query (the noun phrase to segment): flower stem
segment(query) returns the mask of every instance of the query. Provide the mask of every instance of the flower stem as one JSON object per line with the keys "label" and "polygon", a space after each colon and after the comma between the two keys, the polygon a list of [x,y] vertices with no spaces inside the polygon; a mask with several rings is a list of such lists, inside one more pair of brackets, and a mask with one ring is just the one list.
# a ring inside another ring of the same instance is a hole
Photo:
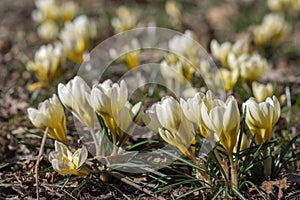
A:
{"label": "flower stem", "polygon": [[236,165],[233,160],[233,154],[229,154],[229,158],[231,171],[231,181],[232,187],[236,188],[238,187],[237,176],[237,169]]}
{"label": "flower stem", "polygon": [[[216,148],[214,149],[214,153],[216,157],[216,158],[223,169],[225,173],[224,175],[223,175],[225,179],[229,180],[229,172],[227,162],[222,161],[222,160]],[[214,143],[212,139],[209,140],[212,146],[214,146]]]}
{"label": "flower stem", "polygon": [[262,154],[263,152],[264,162],[264,172],[265,178],[267,178],[271,176],[272,166],[272,159],[269,155],[268,157],[268,150],[266,147],[264,150],[263,148]]}
{"label": "flower stem", "polygon": [[96,136],[95,132],[93,128],[90,128],[90,132],[93,139],[95,145],[96,157],[100,156],[99,155],[99,150],[100,152],[98,141],[96,137]]}
{"label": "flower stem", "polygon": [[113,147],[113,151],[111,155],[111,156],[115,156],[119,153],[117,153],[118,149],[117,142],[116,134],[114,133],[112,133]]}

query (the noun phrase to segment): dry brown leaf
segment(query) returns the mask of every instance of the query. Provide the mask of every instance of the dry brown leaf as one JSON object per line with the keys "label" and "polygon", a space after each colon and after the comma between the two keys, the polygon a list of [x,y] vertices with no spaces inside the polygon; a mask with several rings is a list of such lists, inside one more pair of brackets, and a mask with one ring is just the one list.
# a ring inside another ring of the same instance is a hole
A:
{"label": "dry brown leaf", "polygon": [[286,190],[289,186],[288,182],[287,184],[287,179],[286,177],[280,180],[278,180],[272,181],[273,180],[268,181],[264,181],[261,186],[260,188],[265,191],[268,195],[268,196],[272,196],[276,198],[277,199],[282,199],[284,194],[284,190]]}

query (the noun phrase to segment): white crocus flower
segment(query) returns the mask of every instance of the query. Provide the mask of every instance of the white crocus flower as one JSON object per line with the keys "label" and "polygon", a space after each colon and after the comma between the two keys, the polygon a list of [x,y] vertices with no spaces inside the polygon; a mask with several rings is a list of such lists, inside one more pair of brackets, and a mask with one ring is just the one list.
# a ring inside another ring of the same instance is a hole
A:
{"label": "white crocus flower", "polygon": [[[188,157],[192,158],[192,153],[188,150],[190,146],[195,143],[195,136],[194,129],[192,123],[188,121],[183,112],[179,103],[172,97],[168,96],[163,98],[160,102],[155,104],[151,109],[153,111],[146,111],[146,115],[148,115],[148,120],[144,120],[147,126],[154,131],[158,131],[162,139],[169,144],[176,147],[183,153]],[[149,123],[149,119],[151,120]],[[191,148],[192,150],[195,148]]]}
{"label": "white crocus flower", "polygon": [[87,98],[94,111],[98,113],[103,119],[106,126],[110,130],[114,137],[114,143],[117,135],[121,137],[125,134],[130,135],[135,127],[135,123],[140,120],[140,113],[137,113],[140,111],[141,103],[139,103],[133,106],[128,102],[128,91],[127,86],[124,80],[121,81],[120,84],[114,83],[110,80],[107,80],[102,83],[94,86],[89,96],[87,94]]}
{"label": "white crocus flower", "polygon": [[210,109],[212,108],[215,100],[214,100],[212,92],[210,90],[205,94],[200,92],[195,95],[194,97],[190,98],[185,101],[184,99],[180,99],[180,103],[183,111],[188,120],[189,120],[198,126],[200,134],[204,137],[206,137],[210,135],[210,131],[203,125],[203,121],[201,113],[201,106],[203,101],[209,110]]}
{"label": "white crocus flower", "polygon": [[73,1],[68,1],[64,2],[60,5],[59,10],[60,10],[59,12],[59,16],[62,21],[68,21],[73,19],[76,14],[78,10],[78,5]]}
{"label": "white crocus flower", "polygon": [[77,76],[71,80],[65,85],[61,83],[58,86],[58,94],[60,99],[65,107],[69,109],[75,117],[88,127],[92,129],[94,126],[94,120],[95,114],[92,108],[88,102],[85,97],[86,93],[90,93],[91,90],[87,84],[81,77]]}
{"label": "white crocus flower", "polygon": [[257,82],[253,82],[252,85],[252,89],[254,97],[256,98],[258,102],[262,102],[263,101],[268,97],[272,97],[273,93],[273,88],[271,83],[266,84],[268,85],[261,84]]}
{"label": "white crocus flower", "polygon": [[285,20],[283,16],[279,14],[272,13],[267,15],[263,18],[263,20],[262,24],[257,26],[252,29],[253,34],[255,43],[260,46],[265,46],[272,43],[276,44],[282,41],[285,36],[290,32],[291,28],[291,27]]}
{"label": "white crocus flower", "polygon": [[256,54],[249,55],[251,54],[244,54],[238,57],[237,58],[234,54],[230,54],[228,57],[228,63],[231,69],[238,69],[240,73],[241,80],[247,82],[252,82],[256,80],[261,76],[262,76],[266,69],[268,64],[266,59],[261,57],[260,55],[255,53]]}
{"label": "white crocus flower", "polygon": [[54,94],[51,98],[39,104],[38,109],[30,108],[28,108],[28,115],[30,120],[34,126],[40,129],[45,130],[47,126],[49,129],[49,136],[53,138],[54,139],[64,142],[66,141],[66,120],[63,107],[62,106],[57,96]]}
{"label": "white crocus flower", "polygon": [[169,40],[168,45],[171,52],[172,53],[178,54],[181,56],[186,56],[190,58],[194,58],[198,52],[198,46],[194,44],[198,44],[197,43],[195,40],[196,36],[195,35],[192,31],[188,30],[186,30],[183,35],[176,35],[171,39]]}
{"label": "white crocus flower", "polygon": [[225,42],[221,44],[219,44],[216,40],[212,40],[210,46],[212,54],[216,59],[220,60],[223,66],[226,67],[227,67],[227,58],[229,54],[231,51],[232,46],[230,42]]}
{"label": "white crocus flower", "polygon": [[272,130],[274,126],[277,122],[280,116],[280,104],[278,100],[274,95],[273,98],[268,97],[264,102],[259,103],[253,98],[251,98],[244,103],[243,106],[243,110],[245,110],[246,114],[246,122],[250,130],[250,131],[255,137],[256,142],[259,144],[270,141],[272,137]]}
{"label": "white crocus flower", "polygon": [[140,48],[141,48],[139,41],[135,38],[133,38],[130,42],[130,44],[122,46],[122,48],[117,50],[113,48],[109,49],[109,54],[111,58],[120,62],[124,62],[127,66],[129,69],[133,69],[137,67],[139,63]]}
{"label": "white crocus flower", "polygon": [[34,20],[35,21],[39,23],[45,20],[51,19],[53,20],[57,18],[59,14],[59,5],[56,0],[36,0],[35,3],[37,10],[34,11],[32,15],[32,16]]}
{"label": "white crocus flower", "polygon": [[232,54],[236,56],[239,56],[243,54],[248,53],[249,49],[249,45],[248,42],[241,40],[239,40],[232,44],[233,43],[228,42],[228,41],[221,44],[219,44],[216,40],[212,40],[210,46],[213,57],[221,61],[222,65],[225,67],[230,67],[228,63],[228,58],[229,54]]}
{"label": "white crocus flower", "polygon": [[96,24],[92,21],[88,19],[86,15],[82,15],[75,18],[71,23],[70,21],[66,22],[63,30],[62,30],[60,34],[60,38],[62,42],[67,55],[70,59],[76,62],[82,62],[83,58],[83,53],[88,50],[91,40],[96,37]]}
{"label": "white crocus flower", "polygon": [[209,129],[217,134],[219,138],[221,143],[228,153],[230,155],[232,155],[234,147],[236,143],[240,125],[240,115],[238,107],[236,100],[233,96],[229,96],[226,102],[219,101],[219,105],[214,106],[210,111],[205,104],[206,103],[202,103],[201,112],[203,121],[205,126]]}
{"label": "white crocus flower", "polygon": [[224,85],[224,89],[227,91],[233,90],[232,89],[235,85],[239,77],[239,73],[238,69],[229,70],[224,68],[222,68],[219,70],[222,81],[223,79]]}
{"label": "white crocus flower", "polygon": [[133,28],[137,25],[137,21],[138,21],[136,14],[124,6],[120,6],[116,11],[116,15],[118,15],[112,19],[111,22],[112,25],[116,33],[117,33],[132,29]]}
{"label": "white crocus flower", "polygon": [[102,83],[97,85],[92,88],[89,100],[90,104],[96,112],[100,115],[104,115],[106,114],[112,117],[113,115],[113,110],[116,114],[117,113],[121,110],[120,109],[124,107],[126,102],[128,98],[128,91],[127,86],[124,80],[121,81],[120,84],[114,83],[109,79]]}
{"label": "white crocus flower", "polygon": [[54,41],[57,37],[59,33],[59,29],[56,23],[52,20],[46,20],[38,27],[37,32],[40,38],[45,41],[49,42],[50,41]]}
{"label": "white crocus flower", "polygon": [[46,85],[60,75],[61,71],[61,68],[64,61],[65,57],[61,43],[56,42],[54,45],[50,44],[41,46],[39,50],[35,53],[35,56],[33,61],[29,61],[27,65],[27,70],[32,71],[34,72],[37,79]]}
{"label": "white crocus flower", "polygon": [[90,172],[83,165],[85,162],[88,156],[88,152],[86,148],[84,146],[73,153],[71,152],[67,146],[60,142],[56,141],[55,142],[55,151],[49,153],[49,160],[51,163],[55,171],[62,175],[71,175],[69,174],[77,175],[83,177],[87,176]]}

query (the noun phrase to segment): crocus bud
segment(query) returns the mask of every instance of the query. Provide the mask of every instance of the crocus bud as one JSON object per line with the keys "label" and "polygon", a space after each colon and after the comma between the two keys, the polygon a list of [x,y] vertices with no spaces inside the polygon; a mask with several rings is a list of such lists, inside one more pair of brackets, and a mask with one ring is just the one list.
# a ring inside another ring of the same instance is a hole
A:
{"label": "crocus bud", "polygon": [[268,83],[267,85],[261,84],[257,82],[253,82],[252,85],[252,89],[254,97],[256,98],[258,102],[260,102],[264,101],[267,97],[271,97],[273,94],[273,89],[272,84]]}
{"label": "crocus bud", "polygon": [[46,20],[38,27],[37,32],[40,38],[45,41],[47,42],[54,41],[57,37],[59,33],[59,29],[56,23],[52,20]]}
{"label": "crocus bud", "polygon": [[59,10],[60,10],[59,13],[59,18],[63,21],[67,21],[72,20],[77,13],[78,9],[78,5],[73,1],[68,1],[64,2],[60,5]]}
{"label": "crocus bud", "polygon": [[88,169],[84,167],[83,166],[88,156],[88,152],[86,148],[84,146],[73,153],[71,152],[67,146],[60,142],[56,141],[55,142],[55,151],[49,153],[49,160],[51,163],[55,171],[62,175],[71,175],[69,174],[77,175],[83,177],[87,176],[90,173]]}
{"label": "crocus bud", "polygon": [[204,124],[206,127],[217,134],[219,138],[221,143],[225,149],[230,155],[233,153],[233,149],[236,143],[240,125],[240,115],[237,103],[234,97],[230,96],[226,102],[219,101],[219,105],[215,105],[209,112],[206,105],[202,102],[201,112]]}
{"label": "crocus bud", "polygon": [[66,120],[63,107],[62,106],[57,96],[54,93],[53,97],[39,104],[39,105],[38,109],[30,108],[28,108],[28,112],[29,118],[33,125],[38,128],[44,130],[45,130],[47,126],[49,129],[49,136],[53,138],[54,139],[64,142],[66,141]]}
{"label": "crocus bud", "polygon": [[100,115],[108,114],[110,116],[114,115],[113,114],[113,109],[116,113],[119,112],[121,108],[123,108],[128,98],[128,91],[127,86],[124,80],[121,81],[120,84],[116,83],[114,83],[109,79],[98,85],[92,88],[89,100],[89,102],[94,110]]}
{"label": "crocus bud", "polygon": [[116,117],[118,117],[122,108],[124,108],[128,98],[128,91],[126,83],[122,80],[120,84],[114,83],[110,80],[107,80],[102,83],[96,86],[95,85],[91,91],[91,94],[86,98],[88,99],[90,104],[94,110],[96,112],[102,117],[105,123],[105,124],[111,131],[112,132],[116,134],[118,129],[116,122]]}
{"label": "crocus bud", "polygon": [[229,70],[225,68],[221,68],[220,71],[220,75],[224,83],[224,87],[226,91],[228,91],[232,90],[232,89],[236,83],[238,79],[239,75],[239,73],[238,69]]}
{"label": "crocus bud", "polygon": [[244,103],[243,106],[243,110],[245,110],[246,114],[246,121],[248,128],[249,126],[250,131],[255,138],[256,142],[259,144],[270,141],[272,137],[272,131],[273,127],[277,122],[280,116],[280,104],[278,100],[274,95],[273,98],[268,97],[264,102],[259,103],[253,98],[251,98]]}
{"label": "crocus bud", "polygon": [[124,31],[129,30],[135,27],[137,23],[138,19],[135,13],[130,10],[126,7],[124,6],[120,6],[116,11],[116,17],[112,18],[111,23],[115,31],[115,33],[123,32]]}
{"label": "crocus bud", "polygon": [[128,91],[126,83],[122,80],[120,84],[114,83],[110,80],[107,80],[102,83],[95,86],[93,88],[90,95],[87,95],[87,98],[94,111],[103,118],[106,127],[110,130],[112,134],[118,135],[122,137],[124,133],[130,135],[135,127],[135,123],[139,121],[141,117],[140,109],[141,107],[141,102],[133,106],[127,101],[128,97]]}
{"label": "crocus bud", "polygon": [[71,111],[74,116],[78,119],[84,124],[89,127],[92,128],[94,127],[94,120],[95,114],[92,108],[85,98],[86,93],[90,93],[91,90],[87,84],[81,77],[77,76],[71,80],[65,85],[61,83],[58,86],[58,94],[60,99],[65,107]]}
{"label": "crocus bud", "polygon": [[216,59],[219,59],[224,67],[228,67],[227,60],[227,58],[229,54],[231,51],[232,46],[230,42],[226,42],[222,44],[219,44],[216,40],[212,40],[210,46],[212,54]]}

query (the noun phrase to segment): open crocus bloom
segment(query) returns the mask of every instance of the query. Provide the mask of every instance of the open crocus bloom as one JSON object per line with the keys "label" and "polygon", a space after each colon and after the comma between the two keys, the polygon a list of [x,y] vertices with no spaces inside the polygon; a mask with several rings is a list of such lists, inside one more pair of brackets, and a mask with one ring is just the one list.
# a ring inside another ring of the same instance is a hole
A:
{"label": "open crocus bloom", "polygon": [[77,17],[71,22],[69,21],[65,22],[65,24],[64,28],[61,32],[60,34],[60,38],[64,47],[64,48],[69,59],[79,63],[83,61],[83,55],[85,51],[87,51],[90,45],[91,40],[96,37],[96,24],[92,21],[88,19],[86,15],[82,15]]}
{"label": "open crocus bloom", "polygon": [[269,44],[277,44],[283,40],[286,35],[290,32],[291,28],[290,24],[286,21],[282,15],[273,13],[267,14],[269,15],[264,16],[263,21],[260,25],[253,27],[253,31],[252,29],[255,44],[259,46],[265,46]]}
{"label": "open crocus bloom", "polygon": [[54,152],[50,152],[49,156],[49,160],[51,163],[55,171],[56,171],[60,174],[65,175],[69,175],[71,174],[80,176],[84,177],[88,175],[89,171],[85,168],[84,169],[83,165],[87,158],[88,154],[86,147],[83,147],[77,150],[72,154],[72,153],[67,146],[60,142],[56,141],[55,142],[55,150]]}
{"label": "open crocus bloom", "polygon": [[33,71],[38,80],[42,83],[38,84],[41,85],[43,82],[42,86],[32,85],[29,87],[30,91],[43,86],[47,86],[48,83],[52,81],[60,75],[61,71],[61,67],[64,62],[65,56],[63,50],[62,44],[58,42],[57,41],[54,45],[50,44],[41,46],[39,50],[35,53],[34,60],[28,62],[26,67],[28,71]]}
{"label": "open crocus bloom", "polygon": [[245,82],[252,82],[259,78],[264,73],[266,69],[268,64],[266,59],[256,53],[252,54],[243,54],[238,57],[237,57],[233,54],[229,54],[228,59],[228,63],[230,68],[233,69],[238,69],[240,73],[241,80]]}
{"label": "open crocus bloom", "polygon": [[227,41],[221,44],[219,44],[216,40],[212,40],[210,44],[210,46],[212,53],[213,57],[221,61],[222,65],[227,68],[231,66],[228,65],[228,58],[229,54],[232,54],[236,56],[239,56],[245,53],[248,53],[249,49],[249,45],[247,41],[237,40],[233,45],[232,43]]}

